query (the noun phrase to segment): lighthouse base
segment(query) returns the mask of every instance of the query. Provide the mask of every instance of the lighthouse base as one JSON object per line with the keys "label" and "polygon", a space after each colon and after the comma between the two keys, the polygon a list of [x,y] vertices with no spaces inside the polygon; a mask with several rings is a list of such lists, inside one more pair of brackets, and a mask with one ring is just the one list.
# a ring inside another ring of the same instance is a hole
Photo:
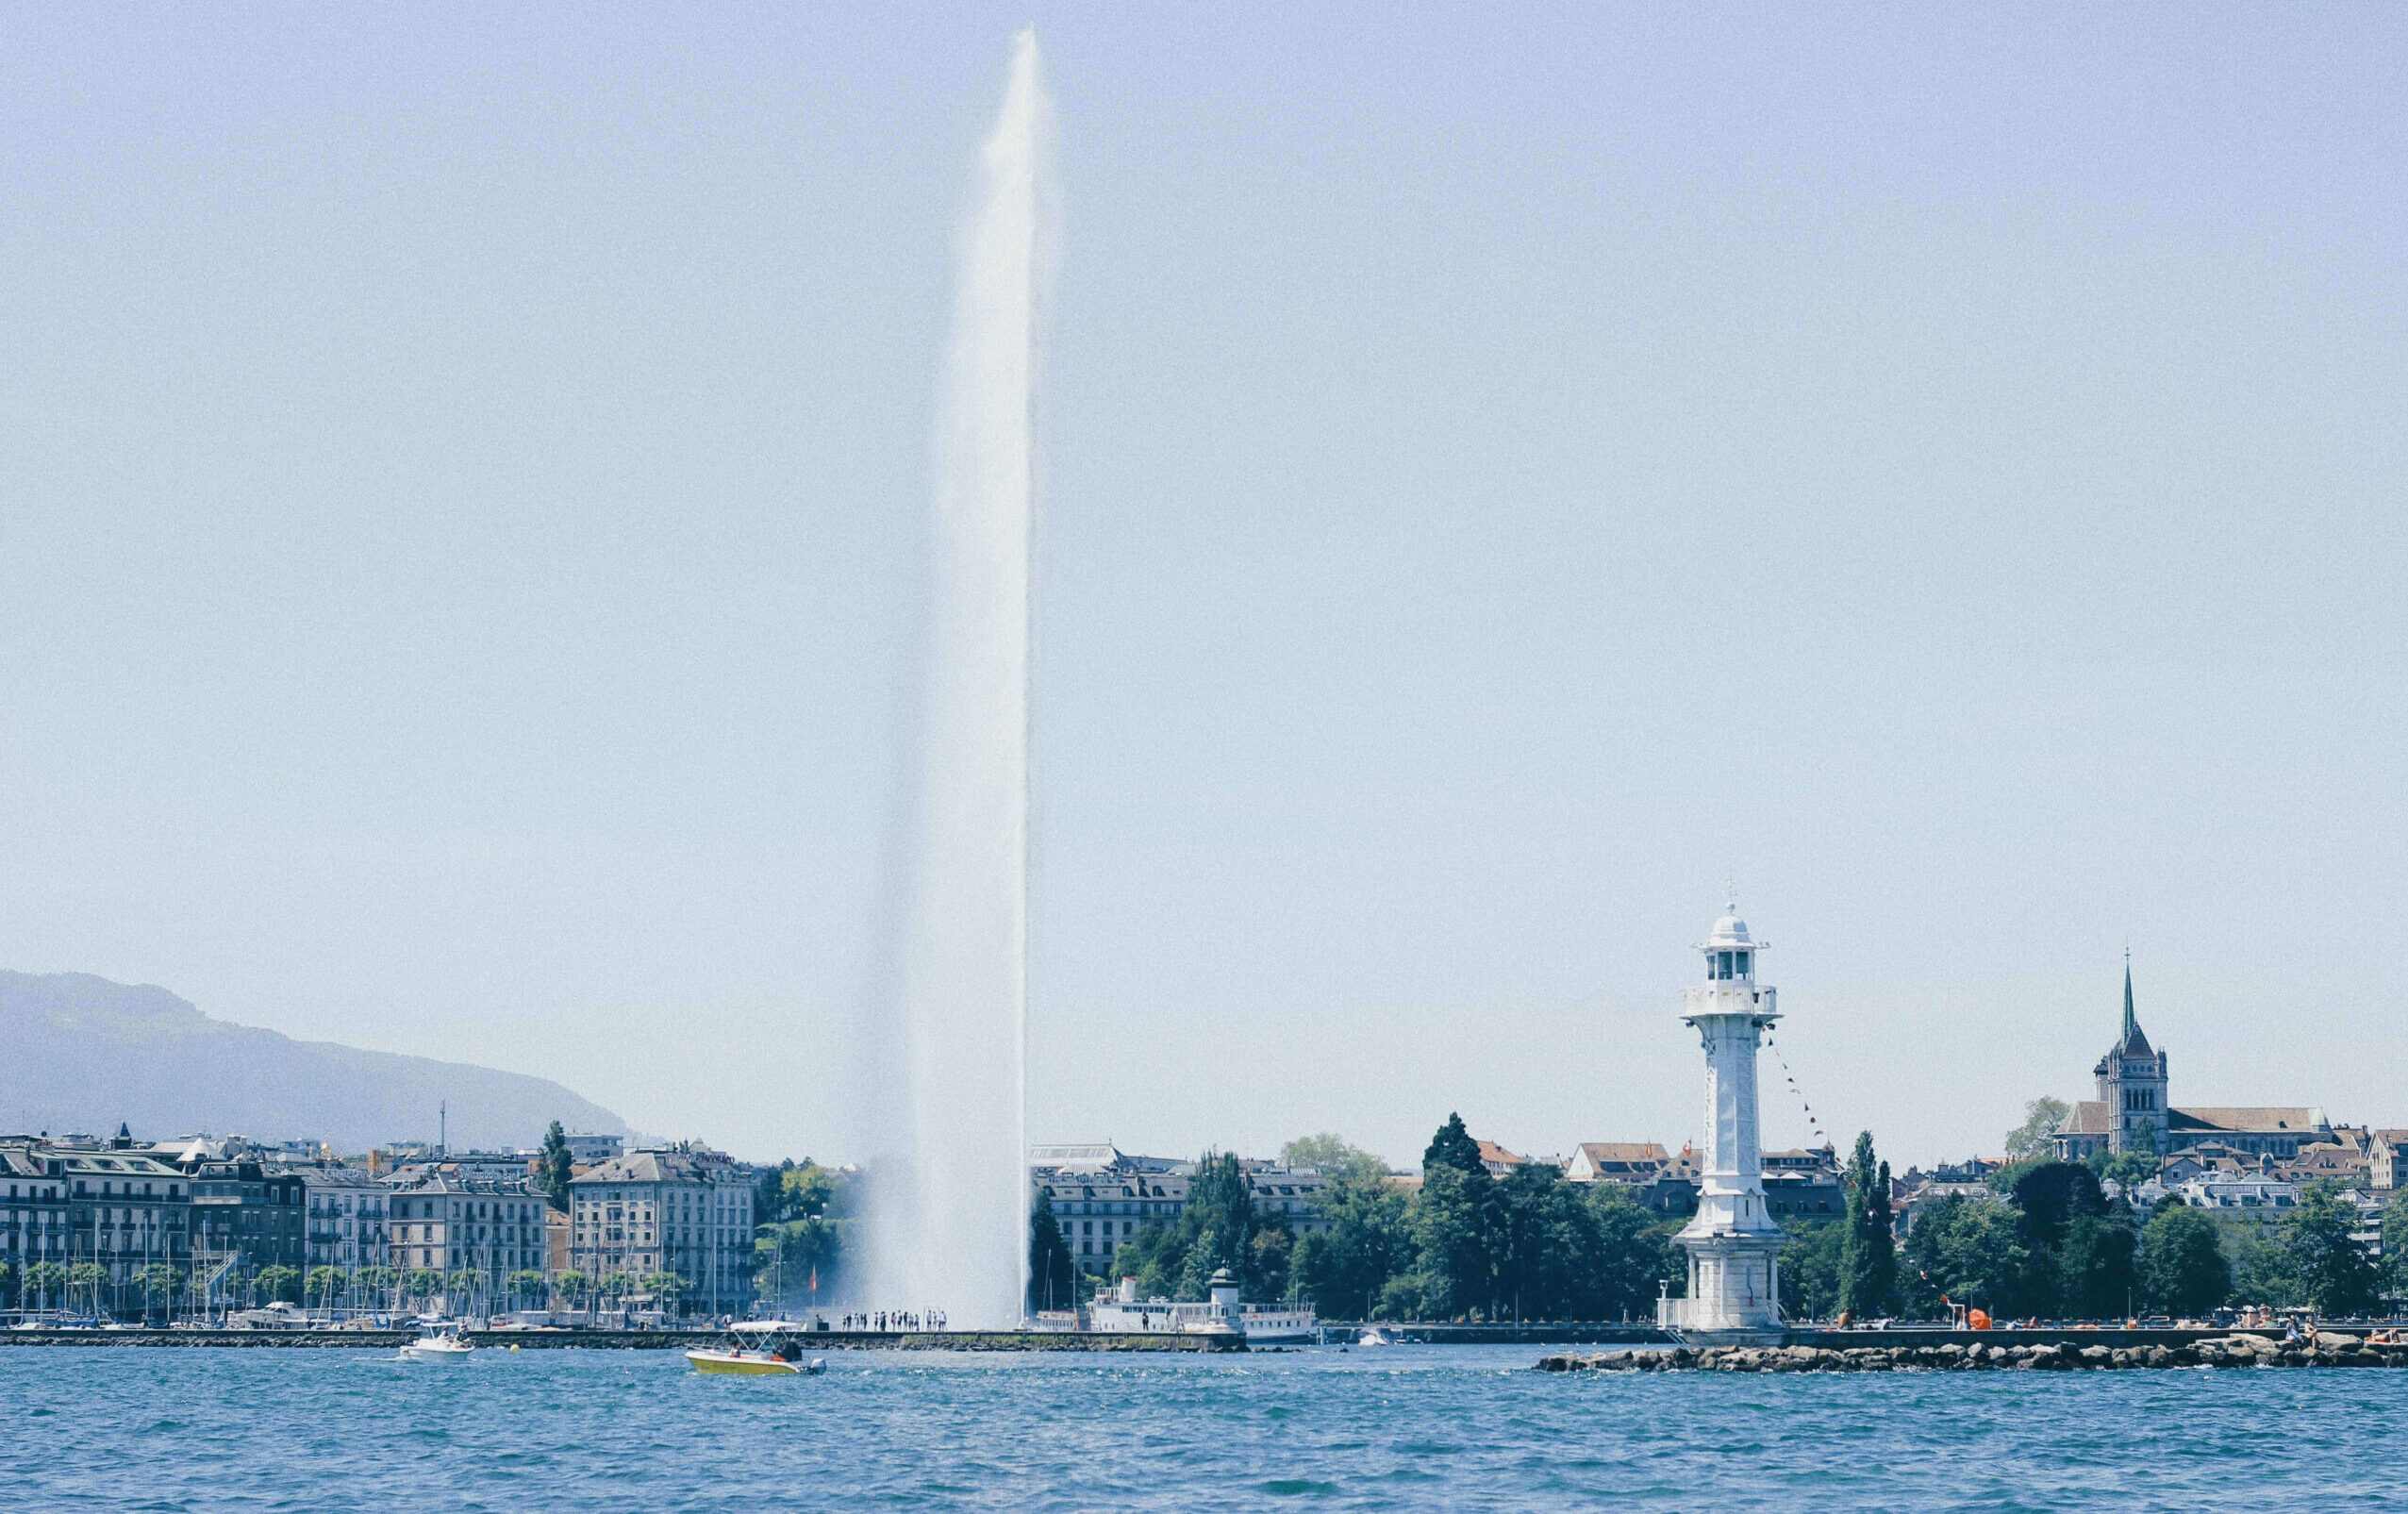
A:
{"label": "lighthouse base", "polygon": [[1723,1344],[1776,1343],[1786,1331],[1779,1310],[1777,1255],[1785,1238],[1779,1231],[1684,1231],[1676,1239],[1689,1254],[1687,1297],[1659,1299],[1658,1325],[1688,1339]]}

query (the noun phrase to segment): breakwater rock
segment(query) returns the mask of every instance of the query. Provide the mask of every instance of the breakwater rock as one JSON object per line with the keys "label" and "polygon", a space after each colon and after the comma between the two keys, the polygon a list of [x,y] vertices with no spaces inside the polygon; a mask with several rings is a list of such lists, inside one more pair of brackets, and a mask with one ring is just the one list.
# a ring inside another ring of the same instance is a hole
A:
{"label": "breakwater rock", "polygon": [[2408,1367],[2408,1343],[2383,1343],[2327,1333],[2313,1344],[2242,1334],[2179,1344],[2116,1347],[2065,1343],[1901,1345],[1844,1348],[1800,1345],[1563,1354],[1542,1357],[1537,1370],[1554,1372],[1626,1372],[1835,1373],[2000,1370],[2057,1371],[2273,1366]]}

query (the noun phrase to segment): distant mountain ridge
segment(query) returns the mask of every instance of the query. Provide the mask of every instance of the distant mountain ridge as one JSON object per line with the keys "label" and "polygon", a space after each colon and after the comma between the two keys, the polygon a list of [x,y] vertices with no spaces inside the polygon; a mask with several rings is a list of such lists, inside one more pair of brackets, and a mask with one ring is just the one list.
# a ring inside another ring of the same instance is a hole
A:
{"label": "distant mountain ridge", "polygon": [[291,1039],[279,1033],[214,1020],[162,987],[124,985],[86,973],[31,974],[0,971],[0,1132],[113,1132],[122,1121],[145,1139],[164,1139],[203,1130],[262,1140],[325,1140],[343,1151],[359,1151],[405,1139],[434,1140],[440,1103],[449,1104],[449,1141],[457,1149],[533,1146],[554,1118],[572,1130],[624,1135],[624,1121],[551,1080],[472,1065]]}

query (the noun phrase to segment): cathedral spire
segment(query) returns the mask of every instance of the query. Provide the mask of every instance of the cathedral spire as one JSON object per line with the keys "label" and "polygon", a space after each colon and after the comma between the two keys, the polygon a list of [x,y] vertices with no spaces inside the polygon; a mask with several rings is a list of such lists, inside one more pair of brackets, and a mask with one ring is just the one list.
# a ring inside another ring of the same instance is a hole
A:
{"label": "cathedral spire", "polygon": [[2122,1041],[2129,1042],[2138,1028],[2134,1007],[2130,963],[2130,950],[2128,946],[2126,953],[2123,999]]}

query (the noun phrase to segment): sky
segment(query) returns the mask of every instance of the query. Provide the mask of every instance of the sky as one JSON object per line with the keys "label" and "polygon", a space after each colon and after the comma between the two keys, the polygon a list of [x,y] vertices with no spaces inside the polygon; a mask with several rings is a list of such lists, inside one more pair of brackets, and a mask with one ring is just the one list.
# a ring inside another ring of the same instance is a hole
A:
{"label": "sky", "polygon": [[[1735,896],[1785,1011],[1765,1078],[1768,1141],[1873,1134],[1898,1165],[1993,1152],[2032,1096],[2080,1097],[2118,1024],[2124,952],[2177,1104],[2319,1104],[2333,1120],[2408,1125],[2395,979],[2408,873],[2407,598],[2406,13],[2392,8],[1035,8],[1059,122],[1066,234],[1053,341],[1038,593],[1030,1135],[1177,1156],[1334,1130],[1408,1167],[1449,1112],[1519,1151],[1701,1135],[1702,1058],[1676,1014],[1710,921]],[[935,383],[968,170],[1027,8],[39,7],[0,8],[0,966],[165,984],[224,1020],[555,1076],[654,1134],[703,1138],[745,1156],[842,1158],[846,1029],[879,997],[922,604]]]}

